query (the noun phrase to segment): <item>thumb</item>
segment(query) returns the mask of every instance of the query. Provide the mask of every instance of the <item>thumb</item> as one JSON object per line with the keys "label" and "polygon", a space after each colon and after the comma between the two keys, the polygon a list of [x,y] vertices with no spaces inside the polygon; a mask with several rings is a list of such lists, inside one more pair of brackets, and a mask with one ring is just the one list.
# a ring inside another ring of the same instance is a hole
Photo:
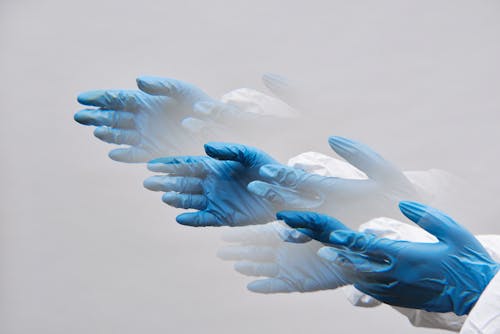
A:
{"label": "thumb", "polygon": [[247,167],[259,167],[264,164],[275,163],[277,162],[264,152],[256,148],[240,144],[217,142],[210,142],[204,145],[206,154],[213,158],[220,160],[229,160],[238,162]]}
{"label": "thumb", "polygon": [[230,124],[233,120],[241,118],[243,113],[235,106],[229,104],[216,101],[205,100],[195,103],[193,110],[197,115],[198,117],[203,118],[210,119],[217,122]]}
{"label": "thumb", "polygon": [[340,156],[352,165],[362,171],[371,179],[385,181],[394,181],[399,179],[406,180],[406,178],[398,168],[386,160],[376,152],[369,147],[363,144],[350,139],[336,136],[331,136],[328,140],[330,147]]}
{"label": "thumb", "polygon": [[428,232],[436,237],[440,241],[450,245],[462,246],[479,243],[473,235],[463,227],[454,221],[451,217],[436,209],[416,202],[404,201],[399,203],[399,207],[402,213],[412,221]]}
{"label": "thumb", "polygon": [[280,75],[272,73],[266,73],[262,76],[262,80],[265,86],[278,98],[290,106],[294,108],[300,108],[299,97],[296,89],[292,83],[286,78]]}
{"label": "thumb", "polygon": [[153,95],[157,95],[168,96],[174,98],[182,94],[182,88],[189,85],[181,81],[171,78],[167,78],[152,76],[141,76],[136,79],[136,82],[139,89],[148,94]]}

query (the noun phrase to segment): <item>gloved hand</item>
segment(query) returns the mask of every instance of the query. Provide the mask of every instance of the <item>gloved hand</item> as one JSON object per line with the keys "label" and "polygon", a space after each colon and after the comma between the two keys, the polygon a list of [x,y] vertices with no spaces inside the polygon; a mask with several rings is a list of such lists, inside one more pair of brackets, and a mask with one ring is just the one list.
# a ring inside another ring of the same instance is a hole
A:
{"label": "gloved hand", "polygon": [[[254,138],[256,131],[262,132],[274,130],[277,121],[283,126],[290,125],[294,119],[298,117],[298,112],[295,108],[294,103],[297,99],[296,89],[282,76],[268,73],[262,76],[263,83],[277,98],[269,96],[257,91],[245,88],[237,89],[226,94],[219,100],[207,100],[196,103],[193,107],[193,115],[183,120],[183,125],[189,128],[192,132],[204,134],[205,138],[211,141],[241,140],[247,137]],[[154,95],[163,95],[168,94],[162,88],[151,85],[145,92]]]}
{"label": "gloved hand", "polygon": [[[435,243],[423,243],[392,240],[374,237],[374,235],[341,229],[336,229],[329,237],[329,243],[338,248],[323,247],[318,254],[325,259],[331,261],[341,267],[345,276],[352,282],[357,289],[387,304],[436,312],[453,312],[458,315],[468,314],[494,275],[498,272],[500,265],[493,260],[475,237],[451,218],[438,210],[415,202],[401,202],[399,206],[403,214],[439,240]],[[302,223],[293,221],[291,227],[311,228],[311,222]],[[318,222],[316,226],[321,229],[322,223]],[[328,227],[325,234],[332,230]]]}
{"label": "gloved hand", "polygon": [[[365,145],[346,138],[338,137],[329,137],[329,145],[334,151],[348,162],[366,174],[367,179],[348,179],[336,177],[329,177],[308,173],[299,169],[280,165],[264,165],[259,172],[260,180],[252,181],[247,188],[254,194],[263,198],[278,206],[284,207],[288,209],[315,210],[330,214],[353,223],[359,223],[378,216],[395,217],[398,213],[392,207],[401,200],[416,199],[420,198],[419,192],[416,188],[399,169]],[[307,200],[301,201],[300,206],[288,205],[287,200],[287,195],[291,190],[301,194]]]}
{"label": "gloved hand", "polygon": [[[144,89],[149,88],[152,82],[163,88],[164,96],[152,96],[141,91],[127,90],[101,90],[84,92],[78,96],[78,101],[84,105],[98,107],[94,109],[85,109],[76,113],[74,117],[76,121],[84,125],[92,125],[97,126],[94,132],[95,136],[105,142],[121,145],[130,145],[126,148],[118,148],[109,152],[110,159],[123,162],[145,162],[153,158],[169,155],[184,150],[189,150],[193,137],[190,131],[180,125],[185,118],[192,114],[193,105],[201,101],[214,101],[208,95],[193,85],[175,79],[146,77],[141,77],[136,80],[139,88]],[[195,141],[192,145],[199,144]]]}
{"label": "gloved hand", "polygon": [[264,223],[274,220],[276,209],[271,203],[247,191],[247,184],[251,181],[257,179],[259,169],[263,164],[277,163],[272,157],[257,149],[237,144],[209,143],[204,146],[208,156],[174,157],[162,158],[150,161],[147,168],[154,172],[169,173],[164,176],[152,176],[144,181],[144,185],[147,189],[166,192],[162,198],[165,203],[178,208],[195,209],[200,211],[192,213],[183,213],[176,218],[180,224],[192,226],[235,226]]}
{"label": "gloved hand", "polygon": [[[137,84],[141,91],[129,90],[102,90],[85,92],[78,96],[78,101],[84,105],[98,107],[79,111],[74,117],[80,124],[97,126],[93,134],[104,142],[130,146],[112,150],[109,154],[111,159],[123,162],[145,162],[151,159],[181,153],[186,154],[194,151],[209,139],[231,139],[246,135],[242,130],[247,129],[247,135],[266,124],[272,123],[278,119],[294,117],[296,112],[279,100],[249,89],[240,89],[227,94],[219,101],[213,99],[194,85],[175,79],[143,76],[137,79]],[[282,89],[286,92],[286,86]]]}
{"label": "gloved hand", "polygon": [[315,241],[301,244],[283,241],[293,241],[300,239],[303,235],[276,222],[263,225],[232,228],[223,233],[223,240],[234,243],[238,245],[226,246],[219,250],[218,255],[222,260],[236,261],[234,265],[235,270],[247,276],[259,276],[264,278],[255,280],[248,284],[247,288],[252,292],[268,294],[273,293],[307,292],[328,289],[334,289],[348,283],[342,275],[337,265],[321,258],[317,255],[317,251],[322,245]]}

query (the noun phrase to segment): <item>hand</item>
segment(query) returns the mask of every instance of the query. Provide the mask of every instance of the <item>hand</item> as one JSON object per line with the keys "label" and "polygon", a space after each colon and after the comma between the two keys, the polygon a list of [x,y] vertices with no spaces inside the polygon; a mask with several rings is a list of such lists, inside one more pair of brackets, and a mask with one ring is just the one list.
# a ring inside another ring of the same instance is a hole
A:
{"label": "hand", "polygon": [[[368,178],[362,179],[348,179],[336,177],[329,177],[308,173],[302,170],[282,165],[264,165],[259,172],[260,180],[252,181],[248,187],[251,192],[275,204],[288,209],[301,210],[315,210],[337,216],[346,221],[359,223],[380,216],[392,217],[397,216],[396,210],[388,208],[395,206],[400,200],[419,199],[419,194],[416,188],[399,169],[368,147],[352,140],[340,137],[329,137],[329,144],[334,151],[348,162],[366,174]],[[299,203],[303,206],[289,205],[285,194],[293,190],[309,200]]]}
{"label": "hand", "polygon": [[205,147],[205,152],[210,156],[174,157],[157,159],[149,162],[148,169],[154,172],[167,173],[167,175],[150,177],[144,181],[144,185],[147,189],[166,192],[162,198],[165,203],[178,208],[199,210],[193,213],[184,213],[176,217],[178,222],[183,225],[196,226],[235,226],[264,223],[274,220],[276,209],[267,201],[250,193],[247,189],[247,184],[258,177],[258,170],[263,164],[278,163],[267,154],[257,149],[238,144],[208,143]]}
{"label": "hand", "polygon": [[90,125],[97,126],[94,132],[95,136],[105,142],[121,145],[128,145],[128,147],[114,149],[109,152],[110,159],[123,162],[145,162],[153,158],[170,155],[182,151],[188,151],[195,145],[201,146],[201,142],[193,141],[194,137],[188,128],[180,126],[183,120],[193,113],[193,106],[197,103],[203,101],[213,101],[209,96],[193,85],[175,79],[147,77],[137,78],[138,87],[144,90],[152,89],[151,84],[162,88],[163,96],[153,96],[137,90],[102,90],[85,92],[78,96],[78,101],[84,105],[98,107],[91,109],[85,109],[76,113],[74,117],[76,121],[84,125]]}
{"label": "hand", "polygon": [[[295,117],[297,112],[279,100],[250,89],[240,89],[227,94],[219,101],[213,99],[194,85],[175,79],[143,76],[137,79],[137,85],[142,90],[102,90],[85,92],[78,96],[78,101],[84,105],[98,107],[78,111],[73,118],[81,124],[97,126],[93,134],[98,138],[109,143],[129,146],[110,151],[109,155],[111,159],[123,162],[145,162],[151,159],[182,153],[193,152],[205,142],[209,140],[233,140],[254,134],[256,130],[280,120]],[[279,93],[289,97],[291,89],[284,83]]]}
{"label": "hand", "polygon": [[[283,126],[291,125],[293,120],[298,117],[298,112],[295,108],[298,94],[294,86],[286,78],[273,74],[265,74],[262,78],[265,85],[277,98],[269,96],[255,90],[244,88],[234,90],[224,95],[220,101],[202,101],[194,105],[192,117],[187,118],[183,121],[184,125],[189,127],[193,132],[204,133],[206,138],[211,141],[226,141],[233,140],[240,141],[244,138],[255,138],[255,132],[274,131],[277,121]],[[161,94],[161,88],[154,91],[149,90],[145,92],[156,95]]]}
{"label": "hand", "polygon": [[[341,267],[344,273],[357,289],[387,304],[436,312],[453,312],[458,315],[468,314],[493,276],[498,272],[500,265],[491,259],[487,252],[475,237],[451,218],[438,210],[413,202],[401,202],[399,206],[403,214],[439,240],[434,243],[425,243],[390,240],[365,233],[346,230],[336,230],[329,236],[329,243],[337,248],[326,247],[319,250],[319,255]],[[293,222],[292,227],[311,228],[311,222],[303,224]],[[319,222],[316,228],[321,229]]]}
{"label": "hand", "polygon": [[303,235],[276,222],[263,225],[239,227],[227,230],[223,235],[223,240],[239,245],[226,246],[219,250],[218,255],[222,260],[235,261],[234,269],[244,275],[266,277],[255,280],[248,284],[247,288],[252,292],[268,294],[273,293],[307,292],[328,289],[334,289],[348,283],[342,275],[337,265],[322,259],[316,254],[321,244],[315,241],[304,243],[295,243],[283,241],[294,241],[301,239]]}

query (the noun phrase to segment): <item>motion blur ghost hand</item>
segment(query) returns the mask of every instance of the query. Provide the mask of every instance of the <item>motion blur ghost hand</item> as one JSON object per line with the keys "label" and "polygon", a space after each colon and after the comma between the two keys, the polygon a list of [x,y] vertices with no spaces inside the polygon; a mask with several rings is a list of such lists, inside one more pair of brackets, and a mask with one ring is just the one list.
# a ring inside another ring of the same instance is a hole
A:
{"label": "motion blur ghost hand", "polygon": [[244,275],[266,277],[250,282],[247,287],[252,292],[268,294],[273,293],[308,292],[335,288],[348,284],[337,265],[318,256],[317,252],[322,245],[315,241],[304,243],[285,242],[284,240],[295,241],[304,238],[302,234],[279,223],[275,222],[263,225],[239,227],[224,231],[223,240],[237,245],[226,246],[219,250],[218,255],[222,260],[235,261],[234,269]]}
{"label": "motion blur ghost hand", "polygon": [[[137,79],[137,84],[140,90],[101,90],[84,92],[78,96],[78,101],[84,105],[94,107],[78,111],[74,117],[79,124],[98,126],[93,133],[96,137],[108,143],[129,146],[111,150],[109,154],[111,159],[123,162],[145,162],[151,159],[180,153],[187,154],[195,152],[205,141],[219,139],[229,140],[245,135],[241,130],[246,129],[251,132],[278,119],[293,117],[295,112],[283,102],[253,90],[243,88],[228,93],[220,100],[213,99],[196,86],[176,79],[144,76]],[[286,92],[286,84],[281,90]]]}
{"label": "motion blur ghost hand", "polygon": [[184,225],[197,226],[236,226],[265,223],[273,220],[276,210],[271,203],[247,191],[247,184],[251,181],[257,179],[259,169],[263,164],[278,163],[267,154],[257,149],[237,144],[209,143],[205,145],[205,150],[208,156],[167,157],[153,160],[148,163],[148,168],[154,172],[167,173],[167,175],[152,176],[144,181],[144,185],[147,189],[166,192],[162,198],[165,203],[178,208],[200,210],[196,212],[186,213],[177,216],[177,222]]}
{"label": "motion blur ghost hand", "polygon": [[161,88],[164,96],[154,96],[138,90],[101,90],[84,92],[78,96],[78,100],[81,104],[98,108],[80,110],[75,115],[75,120],[81,124],[97,126],[94,132],[95,136],[105,142],[121,145],[127,145],[130,147],[113,149],[109,154],[111,159],[123,162],[145,162],[153,158],[169,155],[182,150],[188,150],[192,141],[192,136],[186,127],[181,126],[183,120],[193,113],[193,107],[197,102],[214,100],[194,85],[177,80],[165,78],[142,77],[137,79],[138,87],[144,90]]}
{"label": "motion blur ghost hand", "polygon": [[[494,261],[476,238],[451,218],[438,210],[415,202],[401,202],[399,206],[402,213],[411,220],[438,239],[436,243],[425,243],[391,240],[383,238],[378,238],[373,235],[344,229],[335,229],[328,238],[329,243],[336,248],[324,247],[319,251],[319,255],[342,268],[342,272],[357,289],[387,304],[436,312],[453,312],[458,315],[468,314],[494,275],[498,272],[500,265]],[[303,219],[303,223],[298,220],[289,221],[292,227],[309,229],[314,225],[321,231],[323,224],[312,219]],[[327,233],[332,230],[329,226],[323,231]],[[284,220],[289,223],[285,215],[290,213],[285,213]]]}
{"label": "motion blur ghost hand", "polygon": [[[283,165],[266,165],[261,167],[259,173],[260,180],[252,181],[247,188],[253,193],[280,207],[298,210],[315,210],[334,215],[352,223],[360,223],[379,216],[392,217],[398,216],[396,210],[392,209],[400,200],[419,199],[421,195],[418,190],[398,168],[365,145],[346,138],[338,137],[329,137],[330,148],[352,165],[366,174],[367,178],[363,179],[351,179],[323,176]],[[295,205],[288,205],[287,198],[290,191],[300,193],[302,197],[306,199]]]}

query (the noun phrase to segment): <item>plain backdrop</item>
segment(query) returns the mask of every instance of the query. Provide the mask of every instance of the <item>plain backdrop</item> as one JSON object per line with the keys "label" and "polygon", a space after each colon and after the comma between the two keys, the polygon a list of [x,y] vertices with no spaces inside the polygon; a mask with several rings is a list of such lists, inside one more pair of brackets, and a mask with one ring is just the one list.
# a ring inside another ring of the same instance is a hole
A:
{"label": "plain backdrop", "polygon": [[[407,320],[387,306],[370,309],[353,308],[340,291],[265,296],[249,293],[244,286],[250,280],[234,272],[231,265],[215,258],[221,229],[192,229],[175,224],[174,217],[180,212],[161,203],[160,195],[144,190],[141,182],[149,174],[143,165],[126,165],[111,161],[106,155],[111,146],[94,139],[90,129],[73,122],[73,114],[80,108],[74,99],[80,91],[102,88],[135,88],[135,77],[145,74],[174,77],[195,83],[215,97],[235,88],[248,87],[266,91],[259,78],[266,71],[280,73],[308,87],[323,97],[323,109],[303,111],[308,122],[292,133],[275,132],[258,134],[269,138],[267,150],[283,159],[308,149],[329,153],[326,137],[331,134],[342,135],[365,142],[404,169],[444,168],[471,181],[467,192],[479,194],[471,201],[466,193],[456,207],[471,205],[481,213],[473,220],[461,222],[475,233],[500,233],[498,221],[500,109],[500,1],[421,0],[417,1],[315,1],[236,0],[214,1],[0,0],[0,223],[0,332],[6,334],[137,333],[436,333],[440,331],[413,328]],[[272,146],[273,138],[286,135],[295,138],[290,145]]]}

